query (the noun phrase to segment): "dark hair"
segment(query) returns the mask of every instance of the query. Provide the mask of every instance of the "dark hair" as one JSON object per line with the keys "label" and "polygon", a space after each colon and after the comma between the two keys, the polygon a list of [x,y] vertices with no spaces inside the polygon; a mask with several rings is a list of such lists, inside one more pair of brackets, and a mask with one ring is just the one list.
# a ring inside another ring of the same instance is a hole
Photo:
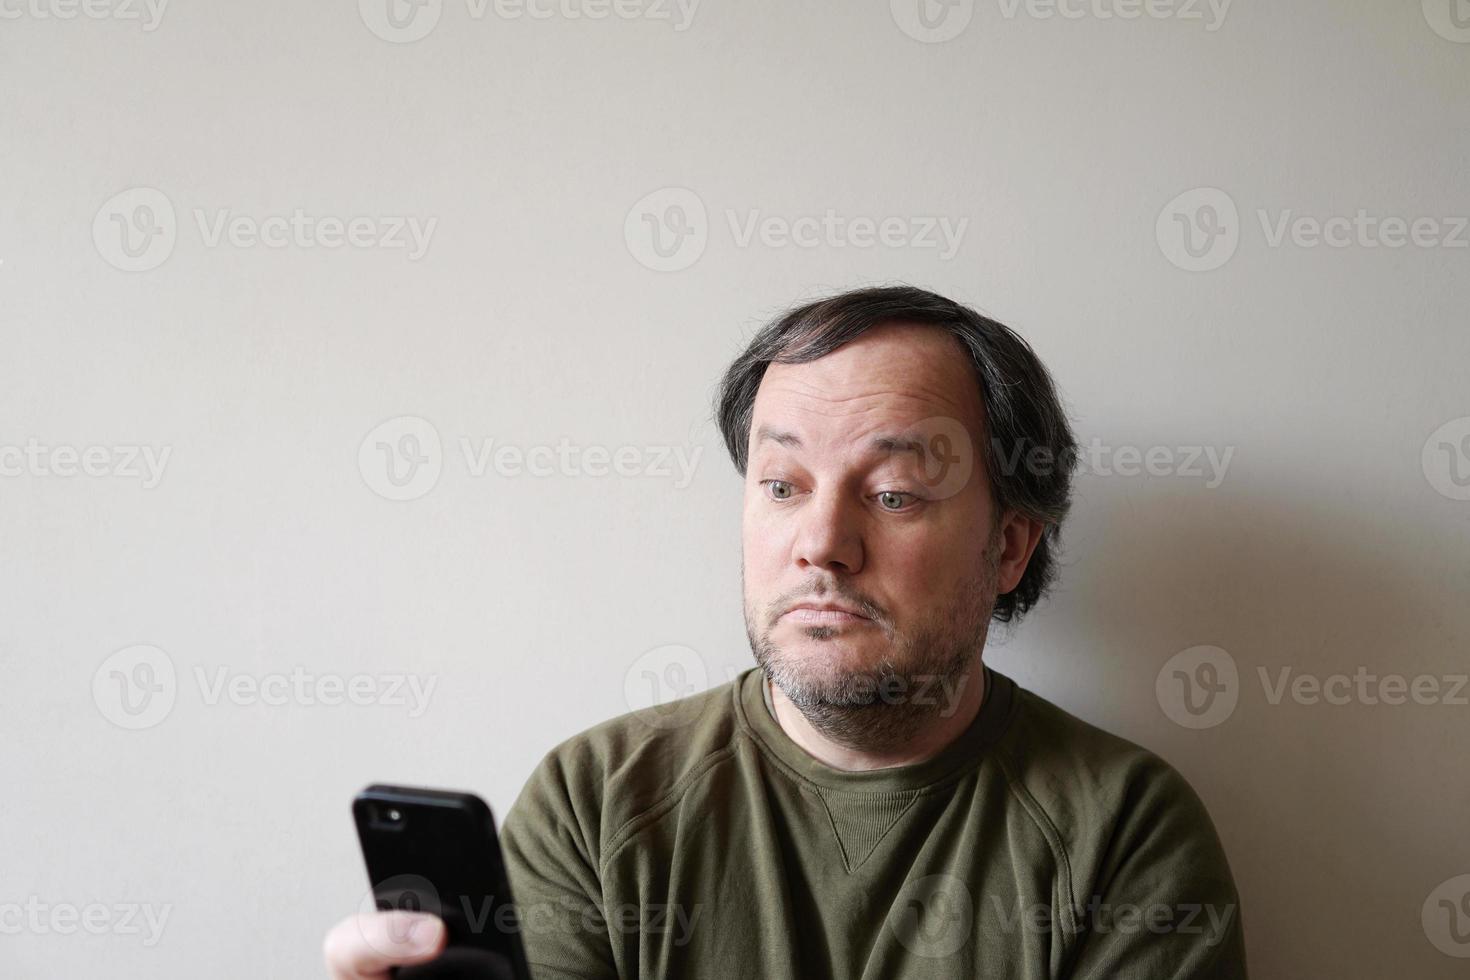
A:
{"label": "dark hair", "polygon": [[[858,289],[805,304],[788,311],[761,329],[725,374],[718,391],[716,417],[732,461],[742,477],[745,473],[755,397],[769,363],[802,364],[821,358],[880,324],[899,322],[927,324],[944,329],[958,339],[969,354],[985,408],[984,458],[998,515],[1008,507],[1047,525],[1017,588],[997,598],[992,618],[1003,623],[1020,617],[1038,602],[1054,579],[1061,524],[1070,507],[1072,475],[1078,448],[1051,376],[1028,343],[1008,327],[950,299],[916,287],[901,285]],[[1042,466],[1016,464],[1027,457],[1046,461]]]}

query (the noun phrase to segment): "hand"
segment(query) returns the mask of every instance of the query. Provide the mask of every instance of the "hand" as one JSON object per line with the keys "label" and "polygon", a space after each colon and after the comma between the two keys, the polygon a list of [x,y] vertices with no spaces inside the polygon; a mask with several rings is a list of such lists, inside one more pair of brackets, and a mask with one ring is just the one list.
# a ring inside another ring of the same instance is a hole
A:
{"label": "hand", "polygon": [[445,946],[446,932],[443,920],[429,913],[390,911],[365,913],[350,917],[337,924],[325,937],[323,951],[329,976],[334,980],[387,980],[391,967],[423,963],[436,958]]}

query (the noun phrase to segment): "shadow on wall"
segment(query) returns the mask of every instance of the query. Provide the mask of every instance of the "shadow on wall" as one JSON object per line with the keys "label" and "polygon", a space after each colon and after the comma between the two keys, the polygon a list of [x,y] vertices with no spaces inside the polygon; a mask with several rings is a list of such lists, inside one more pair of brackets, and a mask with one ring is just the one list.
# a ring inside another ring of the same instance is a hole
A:
{"label": "shadow on wall", "polygon": [[1470,792],[1464,761],[1470,745],[1470,712],[1464,637],[1470,636],[1470,608],[1452,598],[1470,593],[1470,574],[1442,546],[1446,502],[1426,488],[1424,505],[1387,514],[1340,503],[1353,495],[1341,486],[1316,495],[1304,484],[1267,496],[1247,490],[1181,492],[1164,480],[1130,482],[1121,493],[1084,477],[1066,533],[1060,583],[1050,605],[1034,612],[1045,662],[1024,666],[1040,694],[1158,753],[1182,771],[1206,801],[1226,846],[1242,895],[1253,973],[1261,976],[1462,977],[1470,950],[1470,898],[1431,897],[1448,880],[1470,872],[1470,843],[1463,832]]}

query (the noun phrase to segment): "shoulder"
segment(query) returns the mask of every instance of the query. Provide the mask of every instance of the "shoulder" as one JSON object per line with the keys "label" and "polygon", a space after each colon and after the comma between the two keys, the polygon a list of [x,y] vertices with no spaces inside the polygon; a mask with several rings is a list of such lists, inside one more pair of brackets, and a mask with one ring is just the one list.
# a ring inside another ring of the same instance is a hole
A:
{"label": "shoulder", "polygon": [[1016,687],[1017,711],[1003,741],[1011,775],[1040,803],[1069,823],[1086,823],[1107,813],[1137,805],[1144,796],[1160,795],[1197,797],[1182,775],[1154,751],[1086,722],[1036,693]]}
{"label": "shoulder", "polygon": [[1155,752],[1090,724],[1036,694],[1017,687],[1017,711],[1002,743],[1001,761],[1012,790],[1050,840],[1076,902],[1107,891],[1135,876],[1165,875],[1176,881],[1212,882],[1220,893],[1233,893],[1233,884],[1217,831],[1199,795],[1183,775]]}
{"label": "shoulder", "polygon": [[1001,762],[1013,792],[1045,835],[1052,850],[1061,893],[1068,898],[1062,921],[1080,938],[1070,955],[1076,976],[1138,976],[1245,977],[1245,951],[1239,892],[1215,827],[1201,799],[1183,775],[1154,752],[1084,721],[1037,695],[1018,689],[1018,711],[1004,742]]}
{"label": "shoulder", "polygon": [[590,851],[596,853],[624,827],[732,756],[739,733],[736,700],[741,677],[677,701],[611,718],[559,743],[542,758],[506,819],[508,832],[518,833],[520,822],[533,820],[541,826],[574,826]]}

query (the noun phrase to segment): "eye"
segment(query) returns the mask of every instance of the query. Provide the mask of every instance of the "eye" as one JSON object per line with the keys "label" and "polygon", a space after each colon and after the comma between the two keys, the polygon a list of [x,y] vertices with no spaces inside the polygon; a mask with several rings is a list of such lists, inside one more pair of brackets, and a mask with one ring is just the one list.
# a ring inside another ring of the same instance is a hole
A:
{"label": "eye", "polygon": [[889,490],[881,492],[876,495],[882,509],[893,511],[902,510],[906,499],[919,499],[914,495],[906,492]]}
{"label": "eye", "polygon": [[766,486],[768,491],[773,498],[779,500],[787,500],[794,493],[794,489],[791,484],[785,481],[777,480],[766,480],[761,481],[762,485]]}

